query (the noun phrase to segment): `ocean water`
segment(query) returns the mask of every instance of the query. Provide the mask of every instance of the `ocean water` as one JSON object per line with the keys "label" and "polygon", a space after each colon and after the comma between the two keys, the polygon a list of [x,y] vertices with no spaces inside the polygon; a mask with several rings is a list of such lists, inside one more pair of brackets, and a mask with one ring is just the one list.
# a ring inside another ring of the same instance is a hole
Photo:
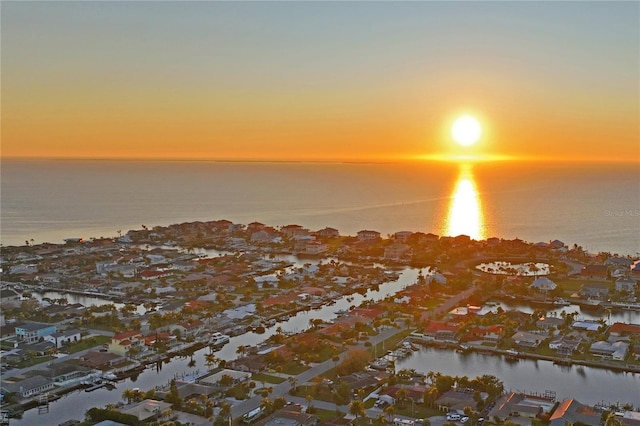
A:
{"label": "ocean water", "polygon": [[236,162],[36,160],[1,160],[0,238],[3,245],[21,245],[28,241],[57,243],[69,237],[112,237],[129,230],[191,221],[225,219],[244,224],[256,221],[275,226],[297,223],[314,231],[330,225],[345,235],[353,235],[363,229],[377,230],[385,235],[404,230],[450,235],[464,233],[475,238],[519,238],[533,242],[559,239],[571,246],[575,243],[592,252],[604,251],[635,256],[640,252],[640,168],[638,164],[492,163],[465,165],[432,162],[414,163],[248,163]]}

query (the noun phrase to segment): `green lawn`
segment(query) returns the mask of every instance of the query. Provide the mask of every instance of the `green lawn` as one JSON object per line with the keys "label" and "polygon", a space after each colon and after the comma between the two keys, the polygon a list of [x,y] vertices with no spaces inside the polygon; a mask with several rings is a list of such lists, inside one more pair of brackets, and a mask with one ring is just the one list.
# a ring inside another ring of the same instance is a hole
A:
{"label": "green lawn", "polygon": [[278,384],[283,383],[287,379],[280,377],[262,373],[256,373],[252,375],[252,380],[260,383],[265,382],[263,383]]}
{"label": "green lawn", "polygon": [[100,346],[111,341],[111,338],[107,336],[94,336],[92,337],[86,338],[77,343],[70,345],[63,349],[64,352],[69,353],[74,353],[95,347]]}
{"label": "green lawn", "polygon": [[578,279],[562,279],[555,281],[559,288],[560,288],[564,291],[569,293],[573,293],[579,291],[581,287],[585,284],[595,284],[593,283],[601,284],[605,284],[609,285],[613,287],[612,283],[608,281],[601,281]]}
{"label": "green lawn", "polygon": [[29,358],[17,364],[16,363],[16,368],[24,368],[50,361],[56,358],[53,356],[43,356],[41,357],[35,357]]}

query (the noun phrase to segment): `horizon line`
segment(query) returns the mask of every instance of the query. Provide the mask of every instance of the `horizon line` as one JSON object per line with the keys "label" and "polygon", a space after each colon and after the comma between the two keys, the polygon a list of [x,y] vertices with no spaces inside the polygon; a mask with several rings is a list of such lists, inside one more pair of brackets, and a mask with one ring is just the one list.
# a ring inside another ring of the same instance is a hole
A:
{"label": "horizon line", "polygon": [[487,163],[498,162],[502,163],[517,162],[528,162],[551,163],[561,162],[576,163],[629,163],[640,164],[640,157],[635,159],[613,158],[575,158],[489,155],[474,156],[470,155],[453,155],[444,153],[409,157],[369,158],[345,158],[325,159],[293,158],[289,159],[265,158],[206,158],[186,157],[182,158],[164,157],[150,157],[132,156],[122,157],[100,156],[79,156],[75,157],[61,156],[0,156],[0,161],[9,160],[14,160],[24,161],[28,160],[39,161],[94,161],[171,162],[207,162],[230,163],[288,163],[349,164],[388,164],[434,162],[449,163]]}

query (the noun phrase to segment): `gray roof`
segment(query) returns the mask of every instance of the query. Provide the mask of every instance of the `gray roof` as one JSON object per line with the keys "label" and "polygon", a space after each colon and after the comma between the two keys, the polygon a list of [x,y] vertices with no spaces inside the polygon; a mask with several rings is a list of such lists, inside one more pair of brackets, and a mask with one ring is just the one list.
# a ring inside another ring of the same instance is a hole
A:
{"label": "gray roof", "polygon": [[9,392],[22,392],[37,388],[44,385],[51,383],[51,380],[39,375],[27,378],[18,382],[11,382],[3,381],[2,388]]}
{"label": "gray roof", "polygon": [[23,329],[28,332],[31,332],[47,328],[54,327],[56,326],[53,324],[31,323],[25,323],[19,326],[16,326],[16,329]]}

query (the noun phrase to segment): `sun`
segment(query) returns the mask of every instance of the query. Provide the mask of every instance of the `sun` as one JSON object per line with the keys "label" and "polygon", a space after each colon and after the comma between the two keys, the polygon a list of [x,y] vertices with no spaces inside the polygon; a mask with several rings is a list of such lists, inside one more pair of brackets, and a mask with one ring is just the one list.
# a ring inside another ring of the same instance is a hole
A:
{"label": "sun", "polygon": [[456,119],[451,129],[451,134],[455,142],[462,146],[468,147],[475,144],[479,139],[482,133],[481,125],[477,119],[469,115],[465,115]]}

